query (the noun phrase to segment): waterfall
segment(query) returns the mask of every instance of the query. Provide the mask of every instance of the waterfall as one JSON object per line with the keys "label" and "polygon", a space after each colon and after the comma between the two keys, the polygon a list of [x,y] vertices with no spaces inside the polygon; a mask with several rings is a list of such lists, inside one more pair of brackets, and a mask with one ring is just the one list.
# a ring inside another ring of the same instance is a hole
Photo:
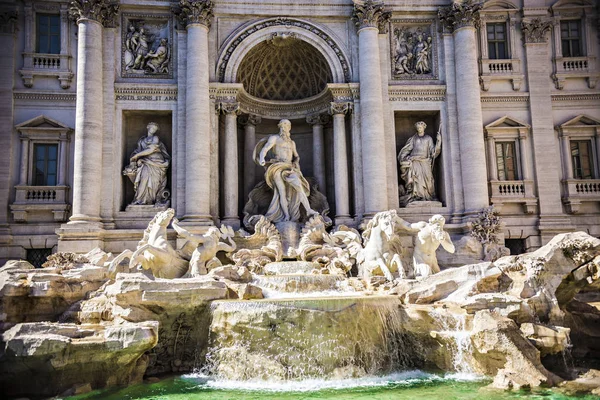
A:
{"label": "waterfall", "polygon": [[292,380],[322,378],[334,378],[339,379],[381,374],[411,368],[419,358],[415,341],[402,329],[403,319],[400,300],[394,296],[374,296],[370,297],[341,297],[286,299],[268,299],[256,301],[215,301],[212,305],[211,335],[206,372],[219,378],[238,380]]}
{"label": "waterfall", "polygon": [[438,310],[434,310],[429,314],[439,325],[441,329],[435,333],[441,338],[448,339],[446,346],[451,346],[450,350],[452,353],[452,366],[454,370],[459,373],[466,373],[470,374],[474,373],[470,361],[470,357],[472,353],[471,332],[467,329],[466,314],[462,313],[445,312],[441,314]]}

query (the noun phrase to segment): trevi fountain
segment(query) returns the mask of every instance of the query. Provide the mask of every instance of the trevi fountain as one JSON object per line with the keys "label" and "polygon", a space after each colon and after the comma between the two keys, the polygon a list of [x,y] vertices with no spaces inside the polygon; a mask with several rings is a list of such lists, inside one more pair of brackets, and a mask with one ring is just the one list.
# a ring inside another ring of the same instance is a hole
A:
{"label": "trevi fountain", "polygon": [[[575,16],[591,27],[591,1],[555,2],[551,22],[544,19],[552,2],[464,1],[385,1],[338,1],[326,1],[320,18],[313,18],[314,4],[254,3],[195,0],[168,2],[74,0],[69,7],[59,2],[23,2],[25,65],[16,79],[20,88],[6,126],[19,133],[21,164],[13,160],[16,199],[3,205],[13,219],[1,221],[1,256],[8,260],[0,270],[0,397],[19,399],[59,398],[64,399],[592,399],[600,397],[600,241],[598,233],[598,180],[591,179],[598,132],[595,72],[559,70],[552,84],[544,64],[552,23],[575,35]],[[31,26],[56,11],[60,17],[47,19],[62,30],[60,54],[35,54]],[[26,240],[46,251],[42,265],[33,265],[17,255]],[[74,104],[33,118],[34,104],[51,99]],[[70,46],[78,40],[77,94],[71,93]],[[490,52],[503,50],[507,28],[514,56],[497,65]],[[567,122],[556,126],[562,147],[556,152],[551,114],[555,105]],[[563,198],[559,198],[559,156],[566,157]],[[475,38],[487,39],[492,43],[479,61]],[[575,69],[595,59],[589,55],[563,63]],[[581,106],[562,106],[575,86]],[[55,83],[65,94],[34,92]],[[5,13],[3,30],[22,17]],[[73,155],[67,122],[75,121]],[[56,64],[40,73],[38,66],[49,59]],[[563,35],[563,50],[577,39]],[[67,19],[68,13],[77,24],[77,38]],[[525,46],[516,46],[516,33],[523,34]],[[518,93],[525,78],[529,93]]]}
{"label": "trevi fountain", "polygon": [[[159,206],[136,248],[114,255],[95,248],[87,254],[57,253],[50,256],[41,270],[24,261],[9,261],[0,271],[0,294],[3,341],[0,378],[7,396],[105,398],[140,397],[168,398],[161,385],[186,398],[217,398],[254,393],[260,398],[277,395],[292,398],[312,388],[323,396],[359,396],[379,387],[395,396],[418,396],[423,384],[433,397],[449,389],[434,390],[440,382],[453,382],[460,397],[474,394],[471,379],[497,389],[515,390],[557,387],[565,392],[598,394],[599,313],[585,301],[598,291],[600,264],[600,240],[582,232],[560,234],[535,252],[512,256],[496,239],[502,223],[493,207],[485,209],[471,223],[471,234],[454,243],[444,228],[445,217],[433,214],[427,221],[409,223],[392,210],[377,213],[358,230],[342,225],[332,228],[326,197],[303,176],[289,120],[280,120],[278,132],[256,143],[253,160],[264,169],[264,179],[251,191],[245,209],[244,228],[212,227],[202,234],[189,232],[162,203],[164,171],[170,157],[155,134],[156,124],[148,123],[148,136],[141,138],[124,173],[131,174],[136,186],[135,202]],[[429,200],[434,196],[430,160],[441,152],[430,139],[421,142],[423,122],[418,122],[416,134],[398,156],[412,182],[405,195],[408,201]],[[441,268],[455,256],[474,260],[466,265]],[[502,398],[502,391],[489,390],[485,396]],[[177,233],[178,241],[169,239],[170,227]],[[115,392],[114,387],[130,387],[123,392]]]}

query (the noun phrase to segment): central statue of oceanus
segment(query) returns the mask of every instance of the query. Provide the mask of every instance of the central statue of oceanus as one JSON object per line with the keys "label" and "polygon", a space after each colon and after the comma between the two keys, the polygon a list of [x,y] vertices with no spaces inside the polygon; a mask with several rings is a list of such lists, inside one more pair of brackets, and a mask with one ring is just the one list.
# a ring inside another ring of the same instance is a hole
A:
{"label": "central statue of oceanus", "polygon": [[273,223],[286,222],[304,222],[316,215],[326,215],[329,209],[325,196],[318,191],[316,185],[304,177],[300,168],[300,159],[295,143],[291,138],[291,122],[285,118],[278,123],[279,133],[268,136],[257,143],[253,153],[253,159],[259,165],[265,167],[265,180],[257,185],[250,193],[249,200],[244,209],[245,217],[244,221],[246,225],[252,225],[253,216],[264,215],[267,220]]}

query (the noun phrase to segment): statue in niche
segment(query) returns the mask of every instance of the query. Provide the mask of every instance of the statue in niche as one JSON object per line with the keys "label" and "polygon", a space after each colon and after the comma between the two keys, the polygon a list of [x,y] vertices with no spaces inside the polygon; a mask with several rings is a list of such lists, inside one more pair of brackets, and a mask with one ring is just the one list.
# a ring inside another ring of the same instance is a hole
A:
{"label": "statue in niche", "polygon": [[130,164],[124,169],[123,174],[129,177],[133,184],[135,193],[132,205],[145,205],[168,206],[169,202],[170,194],[166,189],[167,183],[167,172],[170,162],[170,156],[167,151],[165,146],[156,135],[159,129],[158,123],[150,122],[147,126],[147,135],[142,137],[138,140],[136,149],[133,151],[130,157]]}
{"label": "statue in niche", "polygon": [[410,138],[401,150],[398,156],[398,161],[400,165],[401,178],[404,182],[404,193],[400,199],[401,205],[405,206],[409,203],[415,201],[433,201],[436,197],[434,184],[433,169],[434,162],[441,152],[441,125],[438,131],[435,146],[431,136],[425,134],[426,122],[420,121],[415,124],[417,133]]}
{"label": "statue in niche", "polygon": [[266,184],[272,189],[273,195],[268,209],[264,215],[269,221],[276,223],[285,221],[298,222],[302,219],[302,211],[307,218],[320,213],[312,209],[309,201],[309,197],[311,189],[309,184],[302,174],[299,162],[300,158],[297,152],[295,143],[291,138],[291,121],[282,118],[278,125],[280,134],[275,134],[259,141],[254,150],[253,157],[256,163],[266,168],[265,177]]}
{"label": "statue in niche", "polygon": [[394,40],[393,69],[394,75],[404,75],[405,76],[430,74],[432,71],[432,50],[433,52],[432,36],[419,27],[412,31],[407,27],[394,28]]}
{"label": "statue in niche", "polygon": [[[165,33],[161,31],[164,27],[154,24],[149,24],[148,28],[145,26],[139,26],[143,21],[129,24],[127,33],[125,36],[123,45],[124,49],[123,62],[125,67],[125,71],[136,74],[169,74],[170,50],[168,44],[168,39],[164,37],[160,38],[159,36]],[[153,29],[154,33],[150,33],[148,29]]]}

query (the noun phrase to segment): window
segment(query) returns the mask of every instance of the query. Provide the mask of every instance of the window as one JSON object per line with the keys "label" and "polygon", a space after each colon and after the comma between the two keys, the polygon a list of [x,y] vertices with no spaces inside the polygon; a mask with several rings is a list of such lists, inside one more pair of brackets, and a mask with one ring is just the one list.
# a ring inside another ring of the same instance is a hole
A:
{"label": "window", "polygon": [[592,153],[590,140],[575,140],[577,141],[570,141],[571,157],[573,168],[573,174],[575,179],[593,179],[593,174]]}
{"label": "window", "polygon": [[48,54],[60,54],[60,47],[61,43],[60,36],[60,19],[59,15],[51,15],[37,14],[37,53]]}
{"label": "window", "polygon": [[506,23],[489,23],[485,25],[487,30],[488,54],[488,59],[508,59],[507,52],[506,27]]}
{"label": "window", "polygon": [[57,164],[58,144],[34,144],[34,167],[35,167],[33,179],[33,186],[57,186]]}
{"label": "window", "polygon": [[565,21],[561,21],[561,35],[562,53],[563,57],[580,57],[584,55],[582,49],[581,20],[567,20]]}
{"label": "window", "polygon": [[515,142],[495,142],[496,150],[496,157],[498,172],[498,179],[503,181],[510,180],[517,180],[517,166],[515,152]]}

